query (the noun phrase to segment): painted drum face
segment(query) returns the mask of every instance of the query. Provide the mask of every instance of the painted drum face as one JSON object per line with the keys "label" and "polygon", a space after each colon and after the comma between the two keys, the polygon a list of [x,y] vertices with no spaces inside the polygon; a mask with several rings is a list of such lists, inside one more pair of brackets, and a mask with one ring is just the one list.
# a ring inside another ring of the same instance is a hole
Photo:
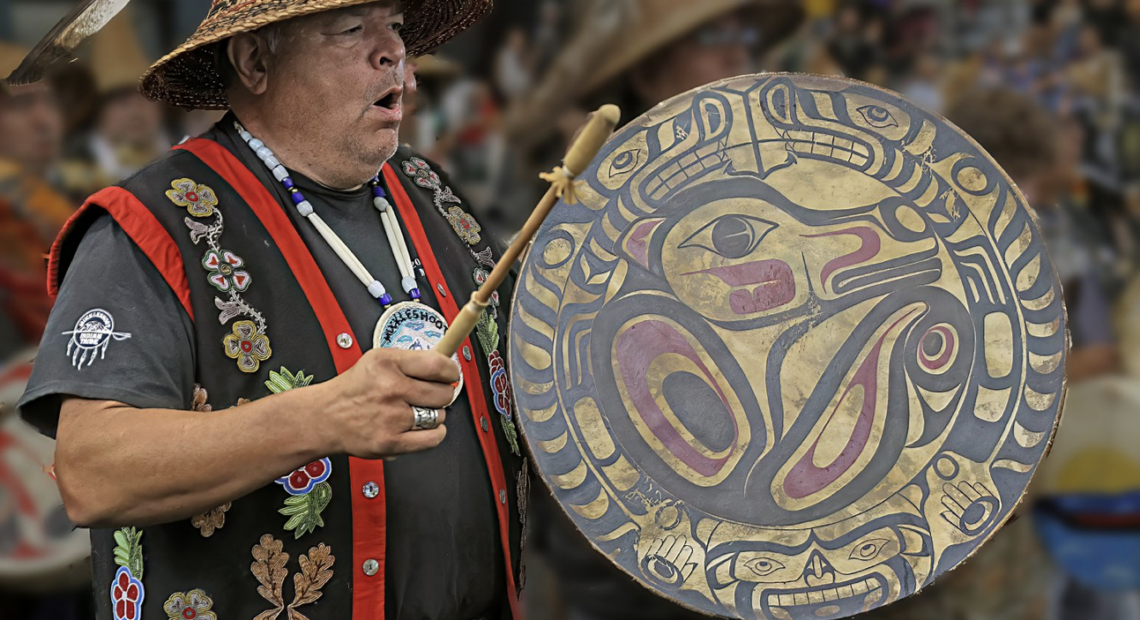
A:
{"label": "painted drum face", "polygon": [[683,605],[725,618],[844,618],[908,596],[969,556],[1010,515],[1050,441],[1062,401],[1067,329],[1058,280],[1025,200],[988,155],[951,125],[884,90],[843,79],[762,74],[712,84],[669,100],[615,134],[582,178],[581,204],[555,206],[524,263],[512,309],[510,364],[521,424],[539,471],[559,502],[594,545],[637,580]]}

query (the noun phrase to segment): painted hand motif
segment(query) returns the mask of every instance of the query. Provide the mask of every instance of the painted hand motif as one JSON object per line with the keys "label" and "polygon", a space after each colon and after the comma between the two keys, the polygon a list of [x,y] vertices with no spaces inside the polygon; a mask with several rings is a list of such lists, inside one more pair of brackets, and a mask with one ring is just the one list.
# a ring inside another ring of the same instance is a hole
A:
{"label": "painted hand motif", "polygon": [[941,504],[947,509],[940,515],[949,523],[969,539],[984,533],[992,524],[998,514],[999,500],[988,488],[981,484],[964,481],[954,485],[948,483],[943,486],[944,496]]}
{"label": "painted hand motif", "polygon": [[689,545],[687,537],[677,537],[669,536],[656,542],[641,563],[643,573],[649,578],[664,587],[671,588],[679,588],[688,578],[696,567],[696,562],[690,562],[694,553],[693,547]]}

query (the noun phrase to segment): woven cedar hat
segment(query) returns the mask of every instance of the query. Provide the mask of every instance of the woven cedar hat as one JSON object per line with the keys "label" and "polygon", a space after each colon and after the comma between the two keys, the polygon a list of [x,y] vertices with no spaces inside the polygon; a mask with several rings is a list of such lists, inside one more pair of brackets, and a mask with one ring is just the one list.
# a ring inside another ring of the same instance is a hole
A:
{"label": "woven cedar hat", "polygon": [[[265,26],[300,16],[373,2],[376,0],[214,0],[206,19],[185,43],[153,65],[143,76],[139,89],[147,98],[185,108],[224,109],[228,107],[223,81],[216,65],[216,44],[239,33],[255,31]],[[401,33],[409,56],[424,54],[456,36],[490,11],[494,0],[406,0],[404,10],[405,22]]]}

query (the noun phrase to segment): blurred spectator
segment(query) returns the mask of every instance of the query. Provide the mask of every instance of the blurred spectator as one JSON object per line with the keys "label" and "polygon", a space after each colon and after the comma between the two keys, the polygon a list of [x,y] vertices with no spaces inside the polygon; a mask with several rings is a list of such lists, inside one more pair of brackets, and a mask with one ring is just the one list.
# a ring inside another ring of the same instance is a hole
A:
{"label": "blurred spectator", "polygon": [[462,70],[457,64],[439,55],[427,55],[408,60],[409,75],[405,82],[404,105],[404,119],[400,126],[401,141],[410,145],[419,152],[436,161],[447,160],[454,143],[454,136],[450,133],[446,117],[438,104],[440,95],[460,74]]}
{"label": "blurred spectator", "polygon": [[133,174],[170,147],[172,143],[164,128],[164,108],[145,99],[137,90],[138,79],[149,65],[133,25],[131,12],[128,8],[116,17],[92,39],[91,65],[101,99],[91,132],[75,136],[69,141],[61,168],[67,193],[79,200]]}
{"label": "blurred spectator", "polygon": [[[73,211],[73,206],[54,189],[49,180],[61,148],[64,121],[56,94],[47,82],[15,87],[0,82],[0,308],[0,364],[20,349],[38,341],[51,308],[44,284],[46,277],[45,256],[56,233]],[[6,76],[20,63],[27,50],[5,45],[0,48],[0,75]]]}
{"label": "blurred spectator", "polygon": [[533,54],[529,46],[526,32],[520,27],[514,27],[507,34],[505,43],[496,56],[495,67],[495,81],[498,88],[508,102],[513,102],[524,96],[531,87],[532,70],[530,64],[533,58]]}

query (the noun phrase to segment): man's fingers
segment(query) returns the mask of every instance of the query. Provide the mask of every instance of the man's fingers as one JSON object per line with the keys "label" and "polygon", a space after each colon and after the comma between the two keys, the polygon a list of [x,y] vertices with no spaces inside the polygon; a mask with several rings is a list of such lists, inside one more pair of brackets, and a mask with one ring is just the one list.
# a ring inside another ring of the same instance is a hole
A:
{"label": "man's fingers", "polygon": [[431,409],[441,409],[450,405],[454,396],[454,388],[449,384],[424,381],[409,378],[404,394],[405,401],[410,405]]}
{"label": "man's fingers", "polygon": [[393,351],[397,354],[394,358],[398,368],[404,375],[420,380],[444,383],[453,383],[459,380],[459,369],[453,359],[433,351]]}
{"label": "man's fingers", "polygon": [[446,426],[442,425],[434,429],[410,431],[402,434],[395,440],[394,455],[406,454],[424,451],[438,446],[443,441],[446,436],[447,432]]}

